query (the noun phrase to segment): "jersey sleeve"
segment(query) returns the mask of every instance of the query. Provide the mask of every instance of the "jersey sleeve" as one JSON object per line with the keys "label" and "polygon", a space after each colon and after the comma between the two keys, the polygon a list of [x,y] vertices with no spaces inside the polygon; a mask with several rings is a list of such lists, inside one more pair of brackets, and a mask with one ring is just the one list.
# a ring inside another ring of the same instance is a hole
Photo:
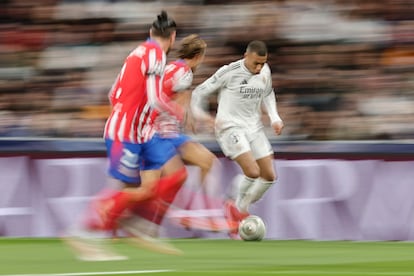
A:
{"label": "jersey sleeve", "polygon": [[164,71],[166,64],[166,56],[161,49],[155,48],[149,48],[145,61],[146,61],[146,80],[147,94],[148,100],[150,104],[153,108],[159,112],[166,112],[174,116],[179,120],[182,120],[183,116],[183,112],[181,108],[170,99],[163,91],[162,84]]}
{"label": "jersey sleeve", "polygon": [[278,121],[282,121],[282,120],[279,115],[277,110],[277,106],[275,94],[274,90],[272,90],[272,92],[266,96],[265,97],[263,103],[263,105],[270,119],[271,124]]}
{"label": "jersey sleeve", "polygon": [[270,68],[267,63],[264,67],[262,73],[266,79],[265,88],[265,94],[266,96],[270,94],[270,93],[274,93],[272,81],[271,72]]}
{"label": "jersey sleeve", "polygon": [[201,119],[209,117],[209,115],[206,111],[207,101],[207,97],[212,94],[225,85],[226,76],[228,76],[229,68],[227,64],[216,71],[212,76],[196,87],[192,93],[191,102],[191,110],[194,116],[195,117]]}
{"label": "jersey sleeve", "polygon": [[191,86],[193,79],[193,75],[191,70],[185,70],[185,68],[181,68],[174,74],[174,78],[172,90],[176,93],[178,93],[189,89]]}
{"label": "jersey sleeve", "polygon": [[266,78],[265,95],[263,101],[263,105],[270,119],[271,123],[273,123],[277,121],[282,121],[282,120],[279,115],[277,110],[277,106],[275,94],[272,83],[271,72],[269,67],[266,63],[266,66],[262,69],[264,69],[263,73]]}

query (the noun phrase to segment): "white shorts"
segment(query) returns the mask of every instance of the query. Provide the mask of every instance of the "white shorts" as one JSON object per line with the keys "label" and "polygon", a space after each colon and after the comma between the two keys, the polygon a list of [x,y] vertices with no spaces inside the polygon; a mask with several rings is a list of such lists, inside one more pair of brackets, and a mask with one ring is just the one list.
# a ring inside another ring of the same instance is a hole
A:
{"label": "white shorts", "polygon": [[232,127],[222,131],[216,134],[217,141],[221,149],[225,155],[231,159],[235,159],[240,155],[249,151],[251,151],[253,155],[256,160],[273,154],[274,152],[272,147],[267,137],[262,129],[253,133],[249,133],[240,128],[236,128]]}

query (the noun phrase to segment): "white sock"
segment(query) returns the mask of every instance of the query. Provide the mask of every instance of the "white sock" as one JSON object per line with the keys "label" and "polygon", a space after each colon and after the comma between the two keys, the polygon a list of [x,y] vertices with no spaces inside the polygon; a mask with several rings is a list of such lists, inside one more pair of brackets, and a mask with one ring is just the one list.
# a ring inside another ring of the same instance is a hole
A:
{"label": "white sock", "polygon": [[238,190],[235,204],[239,211],[244,212],[248,212],[249,207],[250,205],[250,201],[248,198],[248,191],[252,188],[254,184],[256,179],[245,176],[244,176],[239,180],[238,185]]}
{"label": "white sock", "polygon": [[257,178],[254,182],[250,184],[248,188],[244,193],[244,194],[236,204],[237,208],[242,212],[249,212],[250,205],[256,202],[263,197],[263,196],[267,190],[271,187],[274,182],[272,181],[267,181],[261,178]]}
{"label": "white sock", "polygon": [[261,199],[266,192],[275,182],[273,181],[268,181],[262,178],[258,178],[255,182],[250,188],[247,192],[250,196],[250,200],[251,200],[250,204],[254,203]]}

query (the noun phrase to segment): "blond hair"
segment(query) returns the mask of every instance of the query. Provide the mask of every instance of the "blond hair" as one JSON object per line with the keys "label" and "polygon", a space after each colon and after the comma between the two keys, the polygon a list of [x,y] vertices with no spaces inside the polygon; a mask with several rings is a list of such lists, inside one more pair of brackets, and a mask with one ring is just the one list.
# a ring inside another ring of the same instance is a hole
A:
{"label": "blond hair", "polygon": [[192,34],[183,38],[180,43],[180,46],[177,52],[178,53],[178,57],[182,59],[191,59],[200,54],[204,54],[207,46],[206,42],[202,39],[196,34]]}

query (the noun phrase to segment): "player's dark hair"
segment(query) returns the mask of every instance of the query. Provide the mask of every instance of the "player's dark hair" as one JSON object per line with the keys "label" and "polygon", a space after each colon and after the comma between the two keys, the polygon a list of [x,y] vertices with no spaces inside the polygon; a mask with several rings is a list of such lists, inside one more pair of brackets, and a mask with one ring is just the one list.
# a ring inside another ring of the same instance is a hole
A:
{"label": "player's dark hair", "polygon": [[181,40],[179,49],[178,50],[178,57],[182,59],[191,59],[195,57],[196,55],[200,54],[204,54],[205,51],[207,46],[206,42],[202,39],[196,34],[192,34],[185,37]]}
{"label": "player's dark hair", "polygon": [[151,27],[152,33],[155,37],[156,36],[164,38],[169,38],[176,29],[177,28],[176,24],[174,20],[168,16],[167,12],[163,10],[158,16],[157,14],[157,19],[153,22]]}
{"label": "player's dark hair", "polygon": [[247,52],[255,53],[260,56],[266,56],[268,53],[267,47],[265,43],[263,41],[255,40],[253,41],[251,41],[248,45],[246,51]]}

